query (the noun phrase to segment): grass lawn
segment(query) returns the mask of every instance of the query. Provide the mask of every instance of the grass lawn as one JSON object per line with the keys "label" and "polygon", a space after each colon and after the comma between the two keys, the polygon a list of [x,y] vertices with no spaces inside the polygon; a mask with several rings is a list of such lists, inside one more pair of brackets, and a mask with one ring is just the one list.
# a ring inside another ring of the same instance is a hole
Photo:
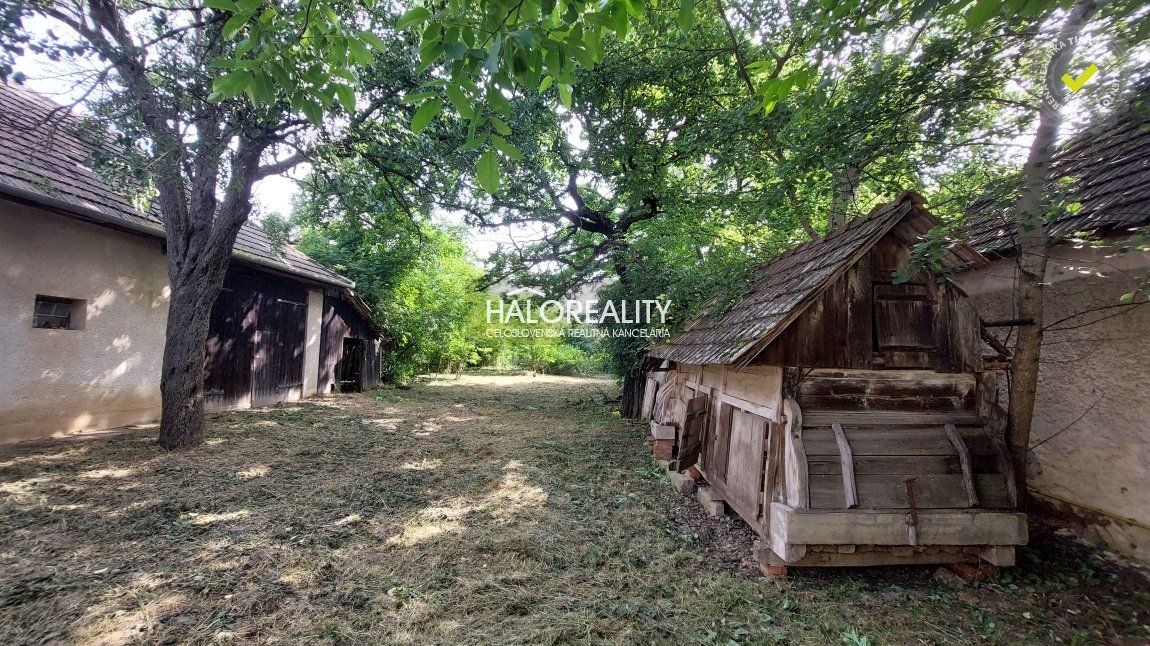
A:
{"label": "grass lawn", "polygon": [[643,428],[627,424],[602,403],[614,384],[596,379],[468,376],[423,382],[412,390],[383,390],[261,410],[217,415],[206,447],[170,454],[154,445],[154,429],[83,441],[3,448],[0,461],[0,643],[249,643],[521,643],[592,642],[917,644],[1145,642],[1150,636],[1150,587],[1140,574],[1040,528],[1018,566],[994,581],[962,586],[932,578],[933,568],[799,571],[787,580],[764,580],[749,558],[752,533],[737,519],[706,520],[692,500],[674,494],[648,456]]}

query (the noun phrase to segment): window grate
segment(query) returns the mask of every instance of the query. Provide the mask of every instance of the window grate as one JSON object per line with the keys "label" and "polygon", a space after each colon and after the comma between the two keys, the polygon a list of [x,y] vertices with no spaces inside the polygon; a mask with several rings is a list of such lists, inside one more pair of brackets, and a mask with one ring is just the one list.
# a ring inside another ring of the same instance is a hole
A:
{"label": "window grate", "polygon": [[76,329],[74,318],[74,312],[77,301],[73,299],[43,296],[38,295],[36,299],[33,320],[33,327],[43,329]]}

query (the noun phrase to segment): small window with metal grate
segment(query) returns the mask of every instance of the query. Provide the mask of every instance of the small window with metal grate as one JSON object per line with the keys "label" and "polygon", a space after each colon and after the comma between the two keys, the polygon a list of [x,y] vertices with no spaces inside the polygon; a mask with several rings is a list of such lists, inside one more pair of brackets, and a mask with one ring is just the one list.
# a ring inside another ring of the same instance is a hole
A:
{"label": "small window with metal grate", "polygon": [[35,306],[33,320],[33,327],[41,329],[70,329],[74,330],[83,329],[84,313],[83,301],[75,299],[37,295],[35,301]]}

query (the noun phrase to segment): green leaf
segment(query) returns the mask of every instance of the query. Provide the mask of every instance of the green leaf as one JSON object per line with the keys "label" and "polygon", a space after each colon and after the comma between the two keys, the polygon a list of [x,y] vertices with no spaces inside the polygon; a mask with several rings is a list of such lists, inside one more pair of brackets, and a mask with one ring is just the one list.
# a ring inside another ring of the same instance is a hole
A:
{"label": "green leaf", "polygon": [[998,0],[978,0],[966,13],[964,17],[966,25],[968,29],[976,29],[982,26],[999,11],[1002,3]]}
{"label": "green leaf", "polygon": [[437,96],[435,92],[427,91],[418,92],[404,95],[400,100],[403,103],[411,105],[424,102],[426,100]]}
{"label": "green leaf", "polygon": [[334,86],[337,98],[342,107],[349,113],[354,113],[356,108],[356,103],[355,92],[353,88],[349,86],[340,84]]}
{"label": "green leaf", "polygon": [[487,71],[493,75],[498,70],[498,66],[502,45],[502,32],[497,33],[491,47],[488,52],[488,56],[485,63]]}
{"label": "green leaf", "polygon": [[570,109],[572,105],[572,91],[570,85],[561,82],[557,87],[559,96],[561,102],[566,108]]}
{"label": "green leaf", "polygon": [[443,109],[443,100],[436,98],[422,104],[416,111],[411,122],[411,129],[413,133],[417,134],[427,127],[431,122]]}
{"label": "green leaf", "polygon": [[477,178],[480,185],[486,193],[494,195],[499,190],[500,184],[500,173],[498,156],[494,150],[488,148],[480,157],[476,163]]}
{"label": "green leaf", "polygon": [[482,134],[468,141],[457,149],[458,152],[464,152],[475,149],[484,144],[487,140],[487,134]]}
{"label": "green leaf", "polygon": [[299,100],[299,108],[310,122],[317,127],[322,125],[324,111],[320,104],[313,100],[307,97],[301,97]]}
{"label": "green leaf", "polygon": [[501,119],[491,115],[490,120],[492,125],[498,133],[505,136],[509,136],[512,132],[509,126]]}
{"label": "green leaf", "polygon": [[358,65],[363,66],[369,65],[372,61],[372,56],[367,46],[362,41],[355,39],[350,39],[347,43],[353,58]]}
{"label": "green leaf", "polygon": [[205,0],[204,5],[213,9],[234,13],[238,13],[240,11],[238,6],[233,0]]}
{"label": "green leaf", "polygon": [[689,30],[693,25],[695,21],[695,0],[680,0],[680,4],[678,14],[678,26],[683,31]]}
{"label": "green leaf", "polygon": [[234,38],[245,25],[250,17],[250,14],[238,13],[227,20],[222,28],[221,33],[222,37],[227,40]]}
{"label": "green leaf", "polygon": [[426,8],[421,6],[417,6],[406,12],[396,23],[396,28],[400,30],[422,23],[430,19],[432,15],[430,11]]}
{"label": "green leaf", "polygon": [[235,96],[244,91],[252,81],[252,75],[249,71],[240,70],[217,77],[213,80],[213,91],[220,93],[225,98],[230,98]]}
{"label": "green leaf", "polygon": [[551,87],[554,82],[554,78],[549,75],[544,77],[539,87],[539,93],[541,94]]}
{"label": "green leaf", "polygon": [[518,148],[498,135],[491,135],[490,138],[495,147],[513,160],[518,161],[522,160],[523,156]]}
{"label": "green leaf", "polygon": [[446,93],[452,104],[464,119],[472,119],[475,113],[475,110],[470,99],[464,93],[460,86],[455,84],[449,84],[446,88]]}
{"label": "green leaf", "polygon": [[612,14],[614,29],[617,35],[621,39],[626,39],[629,30],[631,18],[626,5],[626,0],[616,0]]}
{"label": "green leaf", "polygon": [[360,38],[370,47],[380,52],[387,50],[387,43],[379,36],[369,31],[361,31],[359,34]]}

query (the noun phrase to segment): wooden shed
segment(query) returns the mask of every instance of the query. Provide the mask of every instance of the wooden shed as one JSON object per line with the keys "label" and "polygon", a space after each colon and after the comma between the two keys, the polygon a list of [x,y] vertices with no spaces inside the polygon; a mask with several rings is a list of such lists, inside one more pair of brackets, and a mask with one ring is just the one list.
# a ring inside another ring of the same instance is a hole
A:
{"label": "wooden shed", "polygon": [[[987,561],[1002,565],[1013,564],[1014,546],[1027,542],[1026,516],[1017,512],[1010,462],[1000,437],[1003,413],[997,402],[996,373],[983,366],[981,322],[964,293],[942,275],[922,273],[896,284],[893,271],[906,264],[921,234],[938,224],[916,193],[908,192],[839,230],[789,251],[758,268],[754,286],[741,303],[721,313],[708,306],[675,337],[651,350],[642,415],[649,417],[656,447],[677,471],[696,466],[714,499],[722,500],[763,537],[755,551],[764,566],[836,566]],[[985,264],[985,259],[968,246],[948,249],[942,274]]]}
{"label": "wooden shed", "polygon": [[366,304],[359,298],[346,293],[330,294],[324,295],[320,355],[319,392],[356,392],[378,387],[381,382],[380,349],[382,332],[376,325]]}

